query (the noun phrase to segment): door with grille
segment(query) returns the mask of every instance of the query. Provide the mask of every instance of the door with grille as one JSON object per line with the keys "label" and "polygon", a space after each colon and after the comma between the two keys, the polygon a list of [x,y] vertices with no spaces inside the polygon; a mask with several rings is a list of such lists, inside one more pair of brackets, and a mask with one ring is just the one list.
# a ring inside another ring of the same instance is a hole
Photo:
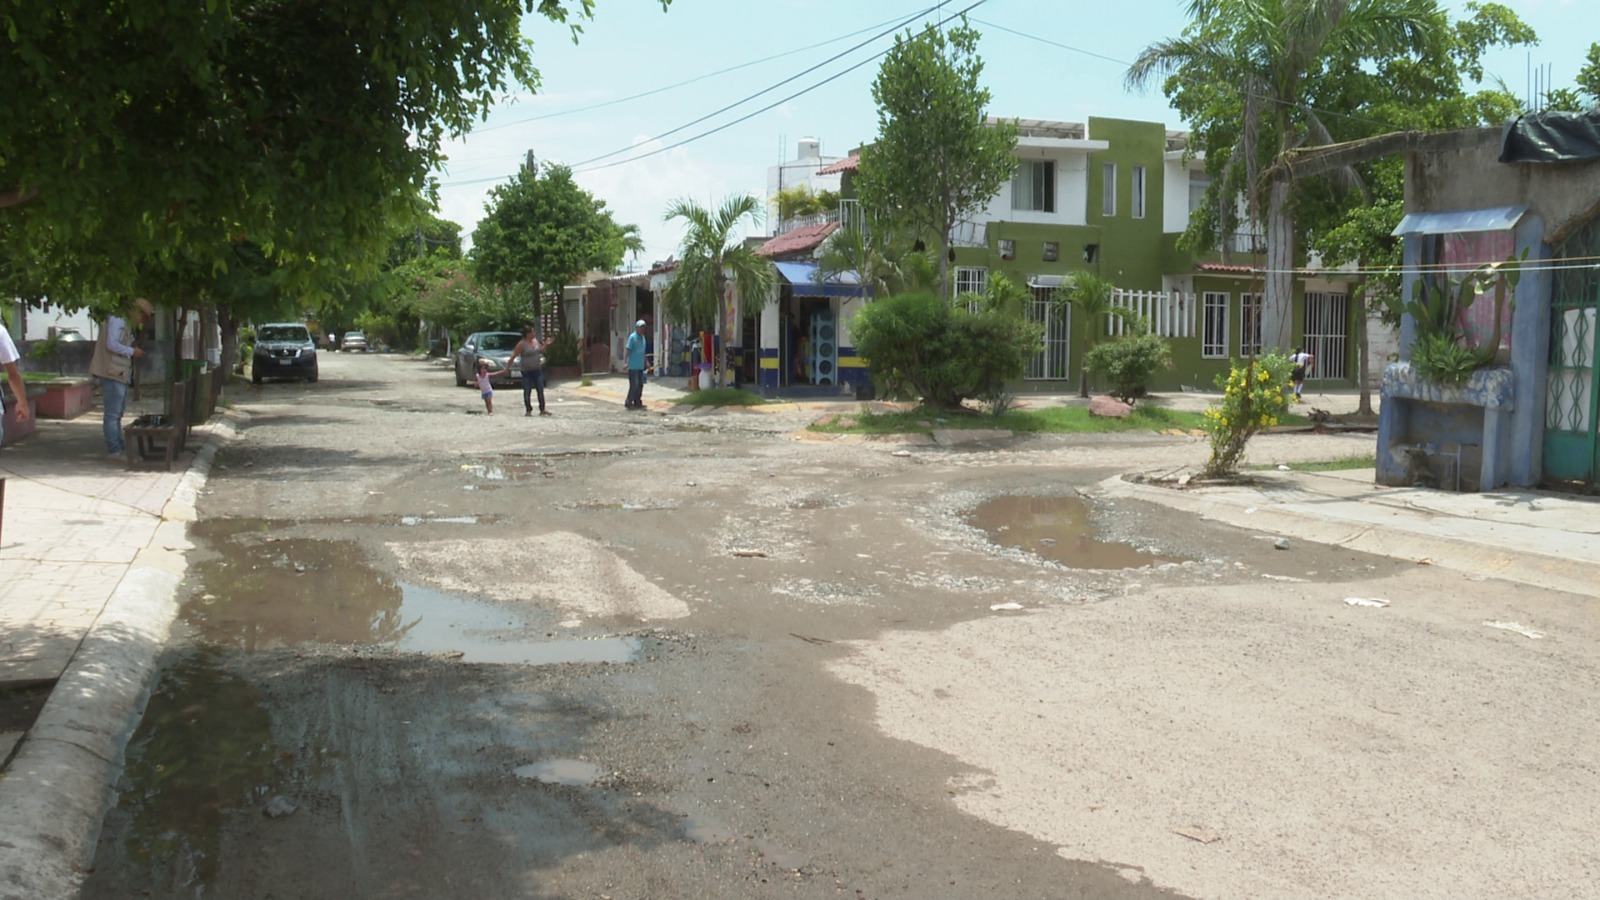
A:
{"label": "door with grille", "polygon": [[1545,479],[1583,482],[1593,488],[1600,463],[1600,454],[1597,450],[1597,429],[1600,395],[1600,332],[1597,328],[1597,312],[1600,308],[1600,268],[1567,261],[1592,261],[1600,252],[1600,217],[1589,222],[1557,249],[1552,301],[1550,350],[1546,392],[1546,424],[1543,465]]}
{"label": "door with grille", "polygon": [[1304,348],[1315,357],[1314,368],[1307,377],[1315,380],[1341,380],[1346,378],[1347,344],[1349,317],[1348,295],[1344,293],[1318,292],[1307,292],[1305,299],[1305,323]]}
{"label": "door with grille", "polygon": [[1025,380],[1060,380],[1070,377],[1069,359],[1070,335],[1070,307],[1065,304],[1058,304],[1053,300],[1054,288],[1032,287],[1032,299],[1028,303],[1027,316],[1029,321],[1044,325],[1043,349],[1029,360]]}

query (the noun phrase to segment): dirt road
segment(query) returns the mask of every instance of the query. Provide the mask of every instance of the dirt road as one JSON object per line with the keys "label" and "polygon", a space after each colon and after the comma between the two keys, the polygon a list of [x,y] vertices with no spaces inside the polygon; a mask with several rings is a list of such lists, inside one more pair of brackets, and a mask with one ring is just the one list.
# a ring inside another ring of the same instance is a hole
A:
{"label": "dirt road", "polygon": [[[524,418],[509,388],[492,416],[443,369],[401,358],[325,354],[318,385],[267,384],[244,395],[242,439],[219,455],[202,508],[178,645],[145,717],[85,897],[881,898],[1586,896],[1595,890],[1596,775],[1587,746],[1597,697],[1596,622],[1587,601],[1305,544],[1278,551],[1271,540],[1153,507],[1095,500],[1093,485],[1111,473],[1203,459],[1195,439],[1158,436],[1033,437],[959,450],[796,438],[811,414],[659,415],[552,390],[552,417]],[[1371,437],[1264,439],[1257,458],[1332,458],[1367,449]],[[1556,631],[1540,641],[1480,624],[1537,611]],[[1347,605],[1345,597],[1390,598],[1389,608]]]}

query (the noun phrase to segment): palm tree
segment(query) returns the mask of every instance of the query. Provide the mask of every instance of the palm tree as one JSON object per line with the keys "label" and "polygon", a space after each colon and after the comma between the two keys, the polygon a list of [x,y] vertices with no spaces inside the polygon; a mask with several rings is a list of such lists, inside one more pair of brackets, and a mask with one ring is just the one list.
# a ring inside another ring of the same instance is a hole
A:
{"label": "palm tree", "polygon": [[756,198],[747,194],[728,197],[715,212],[689,199],[674,200],[668,207],[664,219],[682,219],[688,226],[679,248],[677,270],[662,296],[667,311],[674,319],[697,323],[713,317],[719,347],[718,370],[726,373],[727,341],[723,331],[727,318],[728,285],[732,284],[742,303],[759,308],[767,303],[777,275],[770,261],[755,254],[733,231],[743,219],[759,222],[762,206]]}
{"label": "palm tree", "polygon": [[880,224],[870,228],[847,224],[834,231],[823,245],[817,264],[819,280],[832,280],[848,273],[859,279],[861,297],[882,297],[908,290],[933,290],[937,283],[938,273],[927,253],[914,249],[914,241],[907,230]]}
{"label": "palm tree", "polygon": [[1057,304],[1068,304],[1079,313],[1087,328],[1084,359],[1080,366],[1080,398],[1089,397],[1087,378],[1087,354],[1103,335],[1103,323],[1109,316],[1125,320],[1135,317],[1131,310],[1113,303],[1116,287],[1111,281],[1092,272],[1082,271],[1073,274],[1070,280],[1057,289],[1053,298]]}
{"label": "palm tree", "polygon": [[1245,197],[1251,224],[1266,223],[1267,256],[1262,336],[1269,346],[1290,347],[1291,302],[1295,259],[1294,219],[1290,204],[1292,181],[1288,169],[1278,163],[1284,154],[1309,140],[1328,144],[1328,130],[1306,102],[1311,82],[1331,55],[1350,60],[1371,60],[1399,52],[1420,51],[1443,20],[1435,0],[1190,0],[1186,10],[1192,21],[1182,35],[1146,47],[1126,73],[1128,86],[1139,89],[1172,75],[1186,85],[1212,85],[1217,92],[1239,92],[1241,109],[1236,127],[1237,138],[1213,197],[1225,232],[1231,228],[1232,201],[1225,189],[1236,166],[1245,167]]}

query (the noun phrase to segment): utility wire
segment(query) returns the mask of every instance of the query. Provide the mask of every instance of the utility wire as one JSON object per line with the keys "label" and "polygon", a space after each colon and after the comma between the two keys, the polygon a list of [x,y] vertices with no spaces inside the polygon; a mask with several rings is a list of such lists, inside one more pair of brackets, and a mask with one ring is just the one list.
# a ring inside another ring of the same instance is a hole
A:
{"label": "utility wire", "polygon": [[[1130,67],[1134,64],[1128,61],[1086,50],[993,23],[974,18],[973,22],[993,29],[1062,49],[1126,67]],[[1390,131],[1406,130],[1393,124],[1362,116],[1320,109],[1303,102],[1296,101],[1286,104],[1290,106],[1325,117],[1333,117],[1375,126]],[[1278,99],[1240,88],[1238,93],[1269,103],[1277,104],[1283,102]]]}
{"label": "utility wire", "polygon": [[[897,21],[894,25],[851,47],[791,76],[766,87],[757,92],[689,122],[647,139],[655,141],[683,131],[758,98],[836,61],[878,40],[917,19],[939,10],[945,3],[941,2]],[[792,95],[757,112],[765,111],[830,81],[878,57],[874,56],[845,70],[813,87]],[[629,152],[632,146],[620,149],[573,164],[571,168],[576,169]]]}
{"label": "utility wire", "polygon": [[[586,106],[551,112],[509,122],[473,129],[473,135],[537,121],[596,110],[648,97],[693,84],[714,77],[829,45],[906,18],[902,16],[897,16],[823,41],[732,66],[643,92]],[[910,18],[923,14],[915,13]]]}
{"label": "utility wire", "polygon": [[[639,161],[671,150],[732,127],[804,94],[808,93],[884,56],[889,52],[890,47],[822,80],[750,113],[685,139],[635,156],[598,166],[592,165],[580,170],[575,167],[574,171],[591,172]],[[966,8],[939,21],[932,27],[940,27],[989,0],[977,0]],[[615,152],[586,162],[592,162],[616,155]]]}

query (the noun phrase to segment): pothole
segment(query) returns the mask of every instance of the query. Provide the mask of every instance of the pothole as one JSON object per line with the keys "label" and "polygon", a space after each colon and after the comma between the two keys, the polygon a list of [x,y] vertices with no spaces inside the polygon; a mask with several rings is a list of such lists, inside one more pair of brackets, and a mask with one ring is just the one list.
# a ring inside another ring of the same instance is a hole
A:
{"label": "pothole", "polygon": [[1101,570],[1145,567],[1183,560],[1144,551],[1123,543],[1099,540],[1099,530],[1091,524],[1088,504],[1074,497],[1013,495],[994,498],[976,507],[966,518],[969,524],[984,531],[993,543],[1027,552],[1072,568]]}

